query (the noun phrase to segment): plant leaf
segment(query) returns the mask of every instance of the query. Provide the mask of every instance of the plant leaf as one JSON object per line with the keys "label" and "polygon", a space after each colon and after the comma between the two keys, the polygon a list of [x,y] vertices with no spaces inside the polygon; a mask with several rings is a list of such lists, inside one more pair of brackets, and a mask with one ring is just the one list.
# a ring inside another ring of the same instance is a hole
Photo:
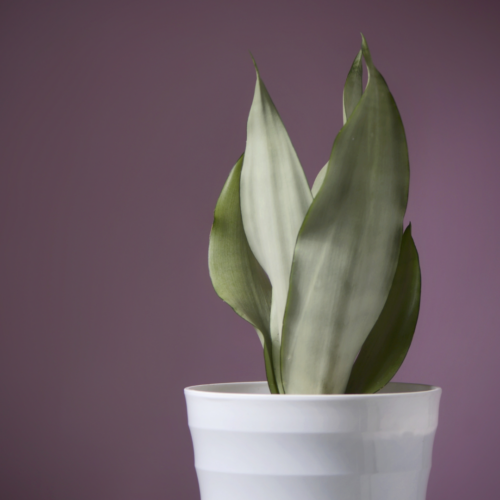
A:
{"label": "plant leaf", "polygon": [[314,181],[311,191],[313,197],[317,197],[316,196],[323,183],[325,177],[329,162],[327,162],[321,169],[317,175]]}
{"label": "plant leaf", "polygon": [[354,365],[347,386],[346,393],[372,393],[376,392],[386,385],[397,372],[405,358],[412,341],[419,313],[421,286],[421,277],[418,253],[411,234],[410,224],[403,234],[399,259],[391,289],[384,307],[377,321],[363,345]]}
{"label": "plant leaf", "polygon": [[266,376],[268,383],[269,389],[272,394],[278,394],[279,390],[277,386],[276,382],[271,353],[272,345],[270,341],[270,335],[267,343],[264,337],[260,331],[256,329],[264,349],[264,360],[265,364]]}
{"label": "plant leaf", "polygon": [[356,356],[379,316],[388,296],[396,268],[401,243],[403,218],[407,204],[409,177],[407,146],[402,122],[394,100],[383,78],[373,65],[366,41],[363,37],[363,53],[369,73],[368,83],[363,96],[335,140],[323,185],[311,205],[299,233],[295,250],[282,336],[282,374],[285,393],[344,393]]}
{"label": "plant leaf", "polygon": [[363,72],[362,65],[362,50],[360,50],[356,56],[347,76],[343,91],[343,123],[345,124],[357,105],[363,93],[362,84],[362,76]]}
{"label": "plant leaf", "polygon": [[213,286],[219,297],[230,305],[234,311],[254,326],[263,345],[267,376],[271,392],[277,392],[273,367],[267,359],[266,350],[271,352],[270,315],[272,290],[270,282],[266,274],[254,256],[247,241],[243,226],[240,207],[240,181],[243,159],[243,154],[232,170],[224,186],[215,208],[214,220],[210,235],[209,250],[209,271]]}
{"label": "plant leaf", "polygon": [[[362,50],[360,50],[354,60],[346,79],[343,91],[343,122],[344,125],[362,96]],[[313,197],[315,197],[321,186],[325,177],[328,164],[328,163],[321,169],[316,178],[311,189]]]}
{"label": "plant leaf", "polygon": [[256,67],[257,77],[254,97],[248,118],[247,135],[247,142],[241,178],[241,209],[245,233],[253,253],[269,277],[272,285],[271,328],[273,365],[278,386],[281,393],[280,359],[281,332],[284,311],[286,303],[291,265],[296,238],[306,212],[312,200],[312,196],[304,173],[286,130]]}

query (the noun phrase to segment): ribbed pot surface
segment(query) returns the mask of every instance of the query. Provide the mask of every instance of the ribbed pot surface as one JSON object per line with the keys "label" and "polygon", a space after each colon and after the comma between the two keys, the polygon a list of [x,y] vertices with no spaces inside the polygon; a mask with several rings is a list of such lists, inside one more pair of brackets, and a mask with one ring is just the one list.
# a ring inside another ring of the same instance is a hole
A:
{"label": "ribbed pot surface", "polygon": [[415,384],[390,383],[380,393],[365,395],[270,395],[266,382],[199,385],[185,389],[189,425],[193,441],[196,467],[202,500],[425,500],[427,485],[431,464],[433,442],[438,420],[438,412],[441,388]]}

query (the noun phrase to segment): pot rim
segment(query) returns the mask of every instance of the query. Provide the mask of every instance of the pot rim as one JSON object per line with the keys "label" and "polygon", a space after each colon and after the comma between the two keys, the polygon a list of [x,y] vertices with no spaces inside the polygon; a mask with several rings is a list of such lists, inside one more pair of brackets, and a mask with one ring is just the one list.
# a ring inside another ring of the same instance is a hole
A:
{"label": "pot rim", "polygon": [[215,383],[191,386],[184,389],[185,394],[208,399],[227,399],[261,400],[314,401],[368,399],[392,398],[404,395],[408,397],[417,397],[422,394],[441,393],[442,389],[436,386],[424,384],[397,382],[389,382],[380,392],[369,394],[272,394],[264,392],[251,392],[251,385],[262,391],[266,390],[268,386],[266,381],[257,381],[253,382],[243,382]]}

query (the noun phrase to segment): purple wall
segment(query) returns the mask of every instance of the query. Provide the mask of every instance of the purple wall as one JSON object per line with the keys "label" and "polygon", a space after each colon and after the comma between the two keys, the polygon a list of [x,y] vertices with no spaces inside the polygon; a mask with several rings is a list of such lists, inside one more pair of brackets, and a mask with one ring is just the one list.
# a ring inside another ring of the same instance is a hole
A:
{"label": "purple wall", "polygon": [[256,79],[248,51],[253,52],[310,180],[324,163],[341,122],[341,91],[348,68],[360,45],[360,30],[367,36],[376,63],[388,81],[403,116],[409,142],[412,177],[408,212],[423,267],[423,304],[413,347],[396,379],[443,386],[442,409],[427,500],[493,498],[498,489],[500,338],[499,292],[500,268],[498,131],[499,127],[499,9],[494,1],[293,1],[128,1],[30,2],[4,0],[0,6],[0,498],[15,500],[161,500],[196,500],[198,493],[182,388],[192,384],[264,379],[259,343],[251,328],[215,296],[207,272],[207,244],[214,206],[228,172],[245,147],[245,125]]}

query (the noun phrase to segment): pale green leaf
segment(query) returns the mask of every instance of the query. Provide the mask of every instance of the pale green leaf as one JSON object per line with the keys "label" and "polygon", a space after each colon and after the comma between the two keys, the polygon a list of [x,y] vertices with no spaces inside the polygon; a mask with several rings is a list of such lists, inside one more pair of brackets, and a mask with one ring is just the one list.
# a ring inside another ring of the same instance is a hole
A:
{"label": "pale green leaf", "polygon": [[383,78],[373,65],[367,45],[363,38],[363,52],[369,75],[367,87],[358,104],[335,140],[323,185],[313,201],[300,230],[294,255],[289,294],[284,321],[282,340],[282,373],[284,388],[287,393],[344,393],[354,361],[384,306],[394,277],[401,243],[403,218],[407,203],[409,177],[408,156],[405,135],[399,112]]}
{"label": "pale green leaf", "polygon": [[266,352],[272,350],[270,331],[270,316],[272,289],[268,277],[254,256],[248,244],[243,227],[240,206],[240,180],[243,161],[243,155],[233,168],[223,188],[215,209],[213,226],[210,234],[209,251],[209,272],[216,293],[234,309],[236,313],[252,324],[256,329],[264,349],[266,372],[271,392],[277,392],[273,368]]}
{"label": "pale green leaf", "polygon": [[386,385],[396,373],[404,360],[412,341],[419,313],[421,286],[421,277],[418,254],[411,233],[411,226],[408,226],[403,235],[399,259],[393,282],[385,305],[377,321],[363,345],[351,372],[347,386],[346,393],[372,393],[376,392]]}
{"label": "pale green leaf", "polygon": [[311,191],[313,197],[317,197],[316,196],[323,183],[325,177],[329,162],[327,162],[321,169],[317,175],[312,186]]}
{"label": "pale green leaf", "polygon": [[[343,92],[343,123],[345,124],[348,118],[349,117],[362,96],[362,51],[360,50],[353,63],[347,76]],[[321,186],[325,177],[328,165],[328,161],[318,174],[311,189],[313,197],[315,197]]]}
{"label": "pale green leaf", "polygon": [[292,258],[297,235],[305,214],[312,200],[312,196],[304,173],[292,144],[280,117],[257,70],[257,79],[254,97],[248,119],[247,134],[247,142],[241,180],[241,209],[246,236],[253,253],[269,277],[272,285],[271,332],[273,345],[272,354],[278,387],[281,388],[280,363],[281,330],[286,301]]}

